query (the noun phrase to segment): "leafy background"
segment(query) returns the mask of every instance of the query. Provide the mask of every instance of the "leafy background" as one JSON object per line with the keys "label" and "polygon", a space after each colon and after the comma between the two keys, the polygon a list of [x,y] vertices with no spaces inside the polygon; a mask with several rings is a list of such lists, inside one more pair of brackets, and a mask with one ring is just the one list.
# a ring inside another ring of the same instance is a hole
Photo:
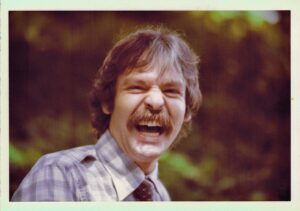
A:
{"label": "leafy background", "polygon": [[46,153],[87,144],[94,144],[96,140],[90,125],[88,94],[94,77],[106,54],[119,35],[146,25],[163,25],[185,34],[186,39],[201,58],[200,75],[200,85],[205,99],[200,111],[193,121],[193,132],[173,149],[162,156],[160,163],[160,177],[167,187],[173,200],[191,201],[246,200],[290,200],[290,38],[290,12],[286,11],[178,11],[174,11],[70,12],[10,11],[9,16],[9,111],[10,133],[9,159],[10,163],[10,195],[15,191],[20,182],[40,156]]}

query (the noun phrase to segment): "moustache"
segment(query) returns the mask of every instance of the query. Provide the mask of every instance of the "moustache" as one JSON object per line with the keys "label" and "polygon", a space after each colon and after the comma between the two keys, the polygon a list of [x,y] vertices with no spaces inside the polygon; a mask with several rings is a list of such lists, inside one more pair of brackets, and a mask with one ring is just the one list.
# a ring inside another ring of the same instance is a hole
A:
{"label": "moustache", "polygon": [[130,116],[129,120],[133,125],[137,125],[141,123],[147,122],[150,123],[154,123],[158,125],[163,128],[164,131],[169,131],[172,129],[173,125],[170,119],[168,114],[164,111],[157,113],[153,114],[152,112],[147,109],[141,109],[136,111]]}

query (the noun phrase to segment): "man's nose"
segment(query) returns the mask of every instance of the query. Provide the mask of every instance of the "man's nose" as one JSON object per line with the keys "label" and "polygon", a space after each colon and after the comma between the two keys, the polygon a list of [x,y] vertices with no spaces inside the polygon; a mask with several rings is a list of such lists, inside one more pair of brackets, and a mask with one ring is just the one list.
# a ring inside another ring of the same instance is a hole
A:
{"label": "man's nose", "polygon": [[163,94],[160,89],[156,88],[149,90],[145,99],[145,103],[146,107],[147,108],[153,113],[159,113],[162,109],[164,105],[164,99]]}

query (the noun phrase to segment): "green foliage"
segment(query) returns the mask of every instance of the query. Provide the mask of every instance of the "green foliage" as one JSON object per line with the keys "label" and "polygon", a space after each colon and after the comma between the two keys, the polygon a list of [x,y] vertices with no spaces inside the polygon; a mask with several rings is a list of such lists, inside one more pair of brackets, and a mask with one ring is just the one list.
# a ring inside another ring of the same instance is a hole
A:
{"label": "green foliage", "polygon": [[188,137],[180,142],[174,149],[163,156],[160,162],[160,176],[174,200],[290,200],[290,13],[271,11],[193,11],[183,12],[145,11],[143,12],[10,12],[9,56],[10,122],[10,170],[11,194],[38,158],[43,154],[80,145],[93,144],[96,140],[92,133],[89,121],[88,93],[91,87],[94,76],[108,50],[120,35],[146,25],[158,25],[162,24],[183,34],[194,50],[201,57],[200,72],[200,84],[204,99],[200,112],[193,120],[193,131]]}
{"label": "green foliage", "polygon": [[9,155],[10,163],[13,165],[24,165],[25,161],[23,153],[17,148],[12,144],[10,144],[9,149]]}
{"label": "green foliage", "polygon": [[161,162],[164,162],[165,165],[167,165],[183,177],[189,179],[196,179],[199,174],[200,169],[194,166],[191,162],[188,157],[183,154],[175,153],[176,152],[172,153],[168,152],[164,154],[161,159]]}
{"label": "green foliage", "polygon": [[78,123],[73,122],[71,115],[67,115],[56,118],[53,118],[45,116],[39,116],[27,122],[25,129],[28,132],[26,140],[19,140],[11,139],[10,142],[9,155],[10,153],[10,163],[15,167],[20,167],[24,166],[31,167],[37,160],[43,154],[82,145],[94,144],[95,142],[94,138],[91,132],[91,128],[88,122],[82,121]]}
{"label": "green foliage", "polygon": [[26,148],[24,147],[17,147],[12,144],[10,144],[9,149],[9,155],[10,163],[16,167],[20,167],[24,166],[31,167],[33,163],[35,163],[40,156],[42,155],[39,149],[31,147]]}

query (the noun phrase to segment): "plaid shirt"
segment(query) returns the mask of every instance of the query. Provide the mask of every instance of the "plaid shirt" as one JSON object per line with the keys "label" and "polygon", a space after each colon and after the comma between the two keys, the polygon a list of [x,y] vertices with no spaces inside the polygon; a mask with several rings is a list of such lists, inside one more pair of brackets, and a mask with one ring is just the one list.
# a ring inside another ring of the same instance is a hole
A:
{"label": "plaid shirt", "polygon": [[[128,157],[124,153],[119,147],[107,130],[101,137],[95,145],[84,146],[45,155],[35,164],[12,197],[12,201],[135,201],[132,192],[141,184],[145,177],[143,171]],[[158,178],[158,165],[150,175],[147,175],[154,184],[157,192],[155,201],[166,201],[170,200],[168,193],[163,185]]]}

